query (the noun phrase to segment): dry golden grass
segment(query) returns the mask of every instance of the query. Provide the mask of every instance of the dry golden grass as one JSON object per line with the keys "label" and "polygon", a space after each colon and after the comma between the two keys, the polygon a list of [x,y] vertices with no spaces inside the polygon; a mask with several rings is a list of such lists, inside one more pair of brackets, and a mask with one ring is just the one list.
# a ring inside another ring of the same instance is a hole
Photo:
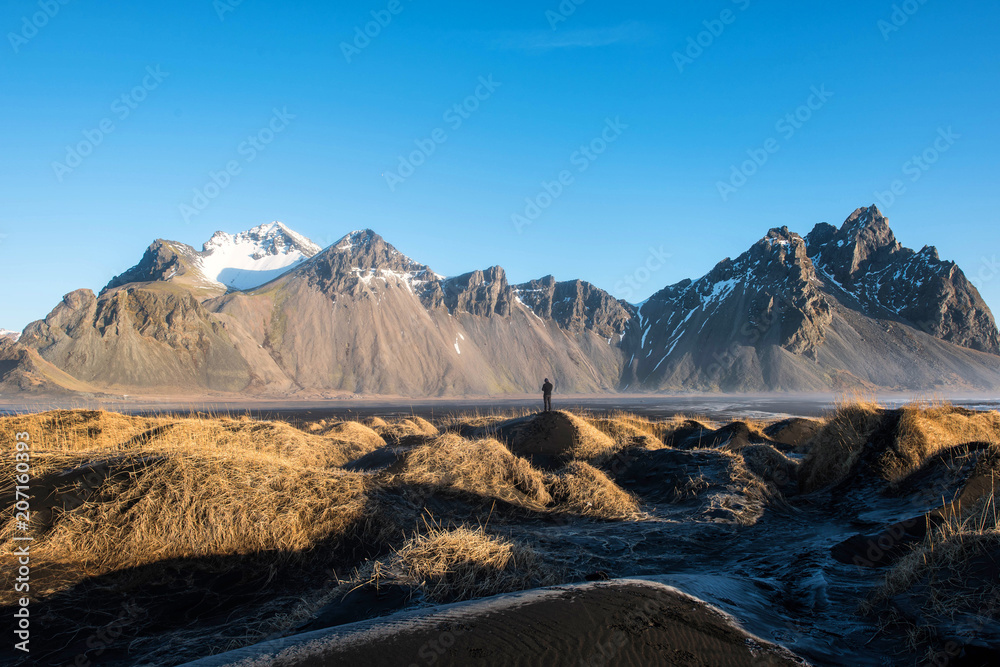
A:
{"label": "dry golden grass", "polygon": [[652,422],[653,434],[657,436],[665,446],[671,447],[675,446],[677,438],[691,429],[709,431],[715,430],[720,425],[702,416],[677,415],[669,419]]}
{"label": "dry golden grass", "polygon": [[439,426],[442,430],[463,433],[476,429],[482,429],[486,432],[504,422],[531,416],[537,414],[537,411],[526,408],[512,408],[514,409],[484,411],[477,409],[472,411],[449,415],[443,418]]}
{"label": "dry golden grass", "polygon": [[605,519],[615,519],[634,520],[641,516],[639,502],[634,496],[618,486],[601,471],[582,461],[572,461],[557,474],[549,478],[549,489],[558,511]]}
{"label": "dry golden grass", "polygon": [[387,444],[383,438],[373,429],[359,422],[347,421],[323,420],[311,423],[304,429],[316,434],[334,438],[341,441],[356,442],[369,446],[374,450]]}
{"label": "dry golden grass", "polygon": [[764,507],[773,501],[783,502],[781,495],[773,484],[769,483],[753,472],[742,454],[716,449],[708,449],[729,459],[727,494],[716,494],[712,504],[726,509],[731,512],[738,523],[742,525],[754,525],[763,513]]}
{"label": "dry golden grass", "polygon": [[[373,441],[351,441],[306,434],[284,423],[225,418],[133,417],[101,411],[60,411],[0,418],[0,439],[10,439],[17,431],[30,433],[35,535],[32,560],[70,574],[60,581],[37,582],[36,591],[55,592],[83,578],[172,559],[241,556],[266,553],[273,568],[322,543],[332,548],[342,544],[378,539],[376,525],[384,519],[366,511],[372,484],[363,475],[344,472],[335,467],[375,449]],[[9,547],[14,534],[14,509],[5,506],[0,514],[0,542]],[[13,460],[0,462],[3,480],[13,480]],[[4,481],[0,493],[11,493],[10,483]]]}
{"label": "dry golden grass", "polygon": [[880,462],[887,479],[894,481],[914,470],[930,457],[956,445],[977,442],[1000,444],[1000,412],[978,412],[952,406],[947,404],[931,405],[914,404],[903,408],[899,424],[897,439],[894,447],[887,451]]}
{"label": "dry golden grass", "polygon": [[810,492],[838,482],[845,478],[856,462],[863,448],[869,441],[872,434],[883,424],[884,412],[879,404],[868,401],[841,402],[808,444],[808,453],[800,469],[800,485],[804,491]]}
{"label": "dry golden grass", "polygon": [[[34,595],[74,606],[83,580],[106,575],[107,595],[125,595],[151,576],[177,586],[180,597],[197,594],[197,576],[234,575],[242,568],[263,580],[261,595],[270,598],[252,611],[234,610],[232,618],[221,625],[177,632],[195,645],[224,640],[230,649],[252,643],[277,632],[291,631],[340,589],[340,575],[368,556],[367,578],[387,576],[423,592],[429,600],[456,600],[560,582],[530,546],[468,524],[447,529],[432,523],[408,541],[400,529],[416,519],[414,486],[473,494],[483,499],[470,521],[484,521],[494,498],[534,513],[568,513],[615,519],[636,518],[639,503],[599,471],[583,462],[573,462],[559,475],[544,474],[496,440],[468,440],[453,434],[439,435],[436,427],[422,419],[372,420],[372,427],[350,422],[330,422],[300,429],[285,423],[224,416],[133,417],[99,411],[56,411],[0,419],[0,446],[12,446],[11,436],[22,430],[31,434],[36,524],[32,554]],[[416,435],[393,468],[373,473],[346,472],[338,466],[385,445],[379,430],[392,440]],[[615,441],[574,415],[562,420],[563,435],[572,429],[574,446],[583,456],[616,449]],[[10,555],[17,530],[11,503],[0,509],[0,543]],[[0,463],[0,495],[10,496],[14,464],[9,457]],[[153,641],[150,664],[158,662],[167,649]],[[469,502],[453,503],[469,521]],[[554,503],[548,487],[558,490],[562,503]],[[437,498],[446,513],[452,510],[446,498]],[[0,594],[0,603],[9,602],[12,589]],[[294,587],[318,582],[305,593]],[[0,566],[11,567],[10,556],[4,556]]]}
{"label": "dry golden grass", "polygon": [[[973,442],[1000,443],[1000,413],[974,411],[945,404],[911,404],[900,409],[898,425],[894,433],[886,434],[888,441],[880,444],[882,448],[875,463],[878,473],[888,482],[896,482],[922,465],[927,459],[954,446]],[[841,403],[808,444],[809,452],[802,465],[800,482],[805,491],[812,491],[843,480],[854,466],[863,450],[874,434],[890,417],[890,413],[873,401]]]}
{"label": "dry golden grass", "polygon": [[41,413],[0,417],[0,447],[6,448],[12,446],[15,432],[28,432],[35,441],[33,445],[43,447],[48,450],[77,451],[85,449],[116,450],[123,448],[123,444],[155,428],[172,424],[176,419],[134,417],[112,412],[88,410],[55,410]]}
{"label": "dry golden grass", "polygon": [[376,417],[368,421],[367,426],[372,429],[387,442],[397,443],[404,438],[414,436],[431,437],[439,435],[438,428],[425,419],[416,415],[390,422],[383,419]]}
{"label": "dry golden grass", "polygon": [[861,610],[869,614],[878,612],[898,596],[910,597],[920,615],[919,619],[893,614],[894,621],[903,625],[907,632],[911,650],[917,650],[936,634],[936,627],[944,621],[953,622],[963,616],[968,623],[970,618],[985,617],[995,622],[1000,619],[1000,530],[994,493],[989,493],[974,506],[964,508],[960,514],[950,514],[942,524],[931,527],[924,541],[913,551],[905,556],[889,571],[883,584],[862,603]]}
{"label": "dry golden grass", "polygon": [[49,452],[99,452],[99,456],[140,451],[176,452],[237,451],[255,452],[297,462],[306,467],[337,467],[366,454],[385,444],[381,439],[371,437],[374,433],[362,426],[345,428],[342,433],[326,436],[307,434],[283,422],[257,421],[247,417],[235,418],[160,417],[154,418],[136,417],[101,411],[60,411],[0,418],[0,447],[12,446],[11,440],[16,432],[24,431],[32,434],[33,447]]}
{"label": "dry golden grass", "polygon": [[[57,564],[83,578],[171,559],[259,554],[270,551],[269,564],[274,567],[327,540],[332,545],[371,539],[377,519],[366,513],[368,483],[362,475],[336,470],[314,469],[253,452],[237,451],[225,453],[210,450],[202,453],[136,452],[111,460],[91,482],[90,489],[51,487],[60,494],[48,529],[37,536],[32,548],[33,562]],[[8,548],[15,534],[12,512],[4,512],[0,540]],[[36,460],[46,458],[45,453],[35,453]]]}
{"label": "dry golden grass", "polygon": [[568,412],[560,411],[557,413],[565,419],[572,430],[572,450],[566,453],[569,457],[579,460],[587,460],[609,455],[618,451],[619,447],[613,439],[590,424],[582,418]]}
{"label": "dry golden grass", "polygon": [[552,501],[546,489],[542,473],[532,467],[528,461],[513,454],[502,444],[494,440],[468,440],[453,434],[446,434],[425,445],[416,447],[406,455],[404,468],[395,480],[406,484],[425,485],[462,491],[499,499],[534,510],[540,510]]}
{"label": "dry golden grass", "polygon": [[[389,582],[406,584],[423,592],[426,598],[439,602],[448,602],[500,594],[554,583],[556,579],[553,572],[543,564],[534,550],[525,544],[501,536],[488,534],[483,526],[472,528],[465,526],[446,528],[435,522],[427,521],[425,532],[415,536],[398,549],[384,569],[390,573],[399,572],[397,576],[390,575]],[[378,568],[380,576],[384,568]]]}
{"label": "dry golden grass", "polygon": [[664,445],[657,435],[655,425],[646,419],[626,413],[616,413],[607,418],[592,418],[587,420],[590,424],[613,439],[619,450],[634,447],[646,449],[662,449]]}

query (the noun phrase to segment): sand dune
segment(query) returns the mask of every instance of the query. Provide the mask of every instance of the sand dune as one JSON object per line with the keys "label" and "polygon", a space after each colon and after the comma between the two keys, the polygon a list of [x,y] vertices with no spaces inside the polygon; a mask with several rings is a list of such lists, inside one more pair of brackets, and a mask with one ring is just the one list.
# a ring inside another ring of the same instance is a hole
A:
{"label": "sand dune", "polygon": [[725,666],[807,664],[790,652],[745,632],[732,617],[676,589],[649,581],[621,580],[528,591],[425,611],[406,613],[274,641],[189,663],[186,667],[246,667],[285,666],[334,667],[354,665],[385,667],[414,664],[549,667],[589,665],[663,665],[696,664]]}

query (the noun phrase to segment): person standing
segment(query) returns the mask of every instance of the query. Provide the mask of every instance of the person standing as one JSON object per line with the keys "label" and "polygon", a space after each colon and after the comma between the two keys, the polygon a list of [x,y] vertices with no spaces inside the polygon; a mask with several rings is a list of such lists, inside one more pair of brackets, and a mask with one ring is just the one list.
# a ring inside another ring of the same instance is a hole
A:
{"label": "person standing", "polygon": [[549,380],[548,378],[544,378],[544,383],[542,387],[544,407],[544,412],[551,412],[551,404],[552,392],[554,388],[553,384]]}

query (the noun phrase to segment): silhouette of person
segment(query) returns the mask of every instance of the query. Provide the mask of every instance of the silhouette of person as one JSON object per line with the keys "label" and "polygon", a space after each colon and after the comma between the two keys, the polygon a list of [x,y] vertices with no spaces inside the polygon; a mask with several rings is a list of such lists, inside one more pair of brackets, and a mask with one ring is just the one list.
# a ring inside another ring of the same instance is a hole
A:
{"label": "silhouette of person", "polygon": [[542,387],[544,407],[544,412],[551,412],[551,402],[552,392],[554,387],[547,377],[545,379]]}

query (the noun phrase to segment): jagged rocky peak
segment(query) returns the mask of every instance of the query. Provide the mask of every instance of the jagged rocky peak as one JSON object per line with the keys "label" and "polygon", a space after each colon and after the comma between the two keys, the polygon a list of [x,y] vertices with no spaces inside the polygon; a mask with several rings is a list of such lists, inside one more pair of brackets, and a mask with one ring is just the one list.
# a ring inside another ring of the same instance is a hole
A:
{"label": "jagged rocky peak", "polygon": [[498,266],[494,266],[484,271],[478,270],[445,280],[442,285],[444,304],[450,313],[463,312],[481,316],[490,316],[495,315],[506,317],[510,315],[513,305],[515,295],[507,279],[504,269]]}
{"label": "jagged rocky peak", "polygon": [[785,266],[798,266],[807,272],[813,270],[808,257],[806,241],[796,233],[790,231],[787,226],[779,228],[772,228],[761,241],[751,248],[750,252],[751,258],[756,259],[765,258],[769,260],[776,260]]}
{"label": "jagged rocky peak", "polygon": [[590,330],[605,338],[617,337],[620,343],[636,313],[634,307],[587,282],[579,280],[559,282],[551,275],[543,278],[515,286],[515,291],[518,298],[540,318],[554,320],[563,328],[576,333]]}
{"label": "jagged rocky peak", "polygon": [[[666,288],[649,299],[640,309],[642,332],[641,352],[637,357],[637,379],[654,385],[678,371],[682,359],[701,359],[705,349],[724,349],[780,347],[794,354],[813,356],[824,341],[833,317],[831,305],[819,289],[814,267],[807,254],[806,242],[800,236],[783,227],[773,229],[736,259],[725,259],[699,280],[686,280]],[[704,380],[710,385],[726,386],[735,380],[725,378],[722,362],[702,361],[710,371]]]}
{"label": "jagged rocky peak", "polygon": [[294,271],[292,275],[305,277],[310,284],[326,293],[352,292],[362,287],[373,288],[377,283],[400,282],[412,288],[439,281],[442,277],[436,274],[427,266],[416,262],[400,252],[371,229],[351,232]]}
{"label": "jagged rocky peak", "polygon": [[130,283],[137,283],[159,281],[168,281],[188,275],[192,271],[192,266],[196,259],[196,253],[190,247],[159,239],[149,246],[138,264],[114,278],[102,289],[102,293]]}
{"label": "jagged rocky peak", "polygon": [[856,210],[839,229],[825,223],[818,224],[807,237],[809,256],[824,276],[833,280],[835,287],[849,294],[872,317],[899,319],[932,336],[979,351],[1000,353],[1000,337],[992,314],[976,288],[953,262],[941,260],[936,247],[926,245],[918,252],[902,246],[895,237],[885,217],[875,205]]}
{"label": "jagged rocky peak", "polygon": [[876,206],[863,207],[854,211],[838,230],[826,223],[820,223],[807,237],[810,258],[822,254],[824,262],[832,268],[832,276],[839,282],[848,284],[868,272],[871,267],[877,267],[892,261],[894,255],[904,250],[893,234],[886,218]]}
{"label": "jagged rocky peak", "polygon": [[735,259],[727,258],[718,264],[704,277],[692,285],[694,293],[701,299],[711,299],[730,292],[739,285],[758,291],[786,292],[790,290],[807,289],[815,275],[815,270],[808,256],[806,243],[802,237],[785,227],[772,229],[746,252]]}

